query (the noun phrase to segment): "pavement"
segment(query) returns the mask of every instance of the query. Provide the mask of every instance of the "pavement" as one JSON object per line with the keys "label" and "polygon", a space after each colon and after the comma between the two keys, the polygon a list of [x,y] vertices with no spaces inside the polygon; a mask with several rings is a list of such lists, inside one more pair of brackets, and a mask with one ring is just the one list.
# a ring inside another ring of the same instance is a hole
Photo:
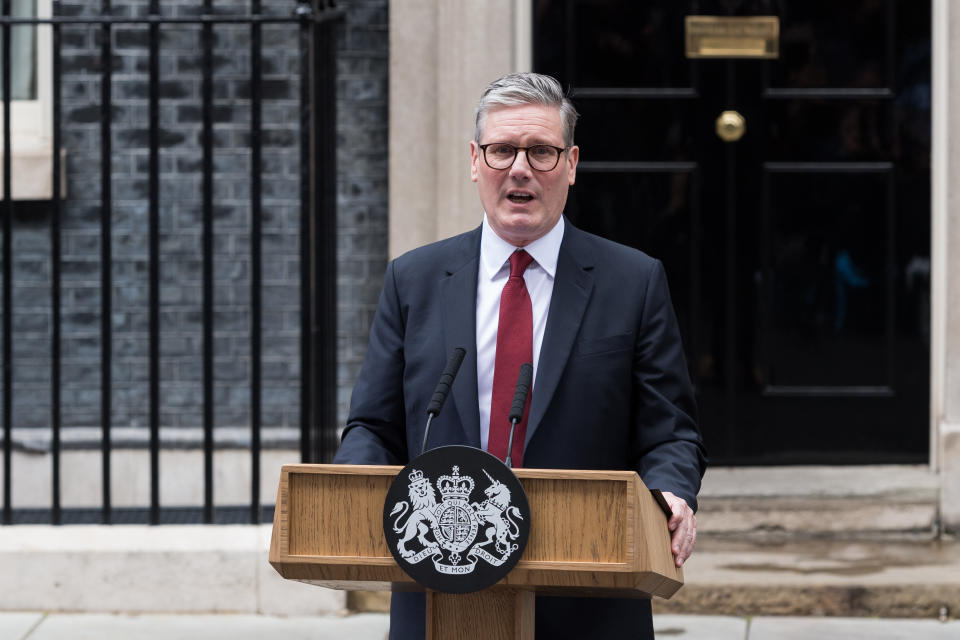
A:
{"label": "pavement", "polygon": [[[380,613],[366,613],[338,616],[306,617],[286,617],[240,614],[180,615],[170,614],[83,614],[28,612],[0,612],[0,640],[163,640],[206,640],[222,638],[232,640],[261,640],[265,638],[282,638],[286,640],[385,640],[388,628],[388,615]],[[656,636],[662,640],[944,640],[960,640],[960,620],[851,618],[803,617],[754,617],[675,615],[656,615],[655,620]]]}

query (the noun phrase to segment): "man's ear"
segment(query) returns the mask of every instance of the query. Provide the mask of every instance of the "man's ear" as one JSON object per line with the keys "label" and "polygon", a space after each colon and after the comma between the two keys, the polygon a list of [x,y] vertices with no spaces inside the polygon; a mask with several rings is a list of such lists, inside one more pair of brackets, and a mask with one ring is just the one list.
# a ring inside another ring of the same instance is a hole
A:
{"label": "man's ear", "polygon": [[479,169],[479,160],[480,150],[475,140],[471,140],[469,144],[471,161],[471,179],[474,183],[478,181]]}
{"label": "man's ear", "polygon": [[567,152],[568,174],[568,184],[572,186],[575,184],[576,173],[576,169],[579,157],[579,147],[574,144]]}

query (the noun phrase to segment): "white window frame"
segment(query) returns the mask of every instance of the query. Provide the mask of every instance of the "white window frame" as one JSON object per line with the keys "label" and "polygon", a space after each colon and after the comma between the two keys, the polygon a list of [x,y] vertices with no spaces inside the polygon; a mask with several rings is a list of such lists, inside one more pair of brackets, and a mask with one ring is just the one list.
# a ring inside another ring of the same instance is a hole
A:
{"label": "white window frame", "polygon": [[[52,68],[53,54],[52,27],[39,24],[36,30],[36,100],[11,100],[11,125],[13,189],[14,200],[43,200],[52,198],[53,153],[52,149],[53,115],[53,75]],[[48,18],[52,16],[52,0],[36,0],[37,18]],[[62,171],[61,194],[65,196],[65,178]],[[0,123],[3,116],[3,102],[0,100]],[[0,183],[0,198],[3,198],[3,185]],[[2,126],[0,127],[0,142],[3,138]],[[61,151],[61,167],[64,168],[63,155]],[[3,161],[0,154],[0,168]]]}
{"label": "white window frame", "polygon": [[[33,100],[11,100],[11,116],[12,136],[15,142],[20,138],[50,139],[52,135],[52,34],[50,26],[39,25],[36,30],[37,80],[37,97]],[[36,0],[38,18],[48,18],[52,16],[51,0]],[[0,100],[0,117],[2,117],[3,104]]]}

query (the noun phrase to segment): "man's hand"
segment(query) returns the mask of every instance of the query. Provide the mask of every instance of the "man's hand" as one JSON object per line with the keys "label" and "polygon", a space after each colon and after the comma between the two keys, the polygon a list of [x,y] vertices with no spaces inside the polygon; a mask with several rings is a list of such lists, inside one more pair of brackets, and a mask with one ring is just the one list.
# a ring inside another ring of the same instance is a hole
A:
{"label": "man's hand", "polygon": [[668,491],[661,491],[673,514],[668,523],[668,527],[672,534],[671,550],[675,558],[676,567],[681,567],[693,551],[696,538],[696,518],[692,510],[688,505],[685,500]]}

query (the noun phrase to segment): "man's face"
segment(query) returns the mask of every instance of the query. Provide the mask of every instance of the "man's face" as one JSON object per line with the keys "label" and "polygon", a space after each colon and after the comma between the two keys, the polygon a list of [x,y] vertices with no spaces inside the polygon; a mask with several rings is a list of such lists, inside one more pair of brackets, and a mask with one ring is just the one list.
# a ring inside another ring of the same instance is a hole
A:
{"label": "man's face", "polygon": [[[470,141],[471,179],[478,184],[478,193],[489,223],[495,232],[504,240],[516,246],[524,246],[544,235],[555,225],[563,212],[569,187],[574,184],[579,150],[576,146],[561,154],[557,165],[553,170],[545,172],[532,169],[524,152],[519,150],[512,166],[506,169],[496,170],[488,166],[476,141]],[[565,146],[558,108],[541,105],[524,105],[496,108],[487,113],[480,144],[507,143],[519,147],[543,144],[561,148]]]}

